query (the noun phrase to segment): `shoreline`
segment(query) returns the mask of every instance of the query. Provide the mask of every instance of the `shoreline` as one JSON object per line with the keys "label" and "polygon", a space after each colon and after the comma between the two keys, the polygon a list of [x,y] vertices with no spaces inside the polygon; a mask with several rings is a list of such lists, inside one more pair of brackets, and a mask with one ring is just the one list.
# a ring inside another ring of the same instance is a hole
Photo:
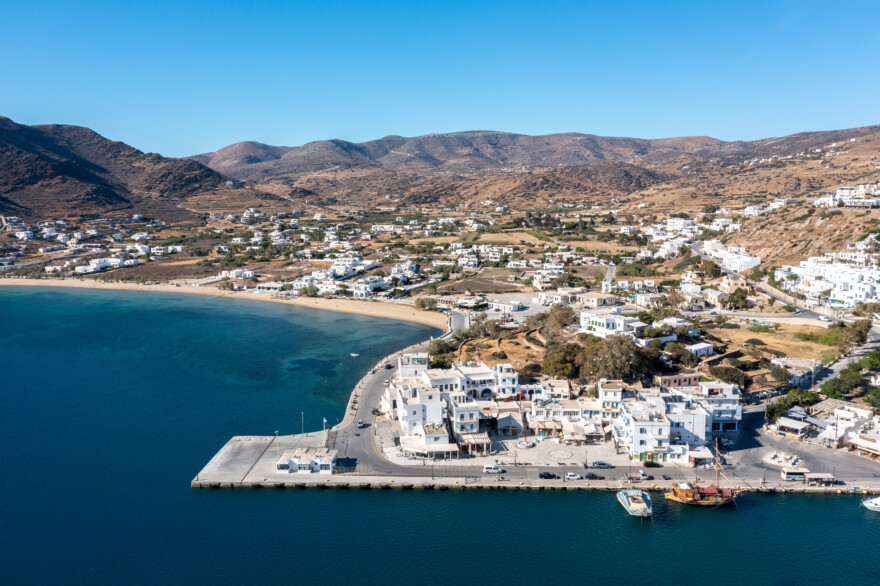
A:
{"label": "shoreline", "polygon": [[70,279],[0,278],[0,287],[52,287],[169,293],[195,294],[221,298],[240,299],[276,303],[322,310],[403,321],[440,329],[444,332],[448,332],[448,318],[446,314],[432,311],[424,311],[408,305],[349,299],[298,297],[287,300],[271,298],[269,293],[253,293],[237,291],[223,291],[214,287],[202,287],[164,284],[160,285],[144,285],[132,283],[91,281]]}

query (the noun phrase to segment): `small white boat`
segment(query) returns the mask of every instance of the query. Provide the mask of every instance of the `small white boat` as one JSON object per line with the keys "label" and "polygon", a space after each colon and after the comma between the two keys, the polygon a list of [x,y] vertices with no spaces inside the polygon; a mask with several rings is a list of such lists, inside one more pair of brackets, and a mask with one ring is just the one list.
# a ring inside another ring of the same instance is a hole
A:
{"label": "small white boat", "polygon": [[652,512],[650,497],[646,492],[635,489],[629,489],[627,490],[622,490],[617,493],[617,498],[620,503],[630,515],[634,516],[643,517],[651,516]]}
{"label": "small white boat", "polygon": [[358,357],[361,355],[357,353],[350,353],[350,356],[354,358]]}
{"label": "small white boat", "polygon": [[867,499],[862,502],[862,505],[869,510],[876,512],[880,512],[880,497],[876,497],[871,499]]}

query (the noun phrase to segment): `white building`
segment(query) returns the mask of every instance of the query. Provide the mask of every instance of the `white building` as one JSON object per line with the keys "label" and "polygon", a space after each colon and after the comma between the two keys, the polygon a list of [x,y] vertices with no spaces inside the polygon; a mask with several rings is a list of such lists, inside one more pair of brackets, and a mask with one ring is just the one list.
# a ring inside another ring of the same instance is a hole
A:
{"label": "white building", "polygon": [[276,461],[276,471],[281,473],[298,474],[311,474],[315,473],[329,475],[333,474],[337,461],[337,451],[333,449],[319,448],[296,448],[284,451]]}

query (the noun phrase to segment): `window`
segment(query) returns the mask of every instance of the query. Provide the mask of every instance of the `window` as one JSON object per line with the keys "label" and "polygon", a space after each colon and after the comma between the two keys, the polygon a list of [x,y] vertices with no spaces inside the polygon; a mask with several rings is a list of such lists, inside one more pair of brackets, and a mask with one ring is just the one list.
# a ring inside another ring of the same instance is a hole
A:
{"label": "window", "polygon": [[642,434],[646,434],[647,432],[646,428],[640,428],[639,433]]}
{"label": "window", "polygon": [[640,446],[644,446],[646,445],[646,441],[644,440],[640,440],[639,443]]}

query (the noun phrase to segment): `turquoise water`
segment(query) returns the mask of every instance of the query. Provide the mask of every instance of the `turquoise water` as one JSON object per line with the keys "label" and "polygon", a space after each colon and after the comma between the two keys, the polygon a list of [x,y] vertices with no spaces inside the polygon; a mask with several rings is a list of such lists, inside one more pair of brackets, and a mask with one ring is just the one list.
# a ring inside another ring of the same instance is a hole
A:
{"label": "turquoise water", "polygon": [[613,581],[659,584],[687,582],[796,584],[803,581],[843,584],[880,584],[880,516],[858,508],[859,497],[743,496],[737,509],[706,511],[656,504],[652,524],[625,516],[612,494],[450,492],[190,490],[189,481],[232,434],[298,433],[303,410],[308,430],[340,418],[351,387],[371,364],[388,353],[437,333],[421,326],[271,304],[180,295],[49,289],[0,289],[0,408],[3,442],[0,524],[0,580],[5,583],[252,583],[263,582],[379,584],[472,582],[489,584]]}

